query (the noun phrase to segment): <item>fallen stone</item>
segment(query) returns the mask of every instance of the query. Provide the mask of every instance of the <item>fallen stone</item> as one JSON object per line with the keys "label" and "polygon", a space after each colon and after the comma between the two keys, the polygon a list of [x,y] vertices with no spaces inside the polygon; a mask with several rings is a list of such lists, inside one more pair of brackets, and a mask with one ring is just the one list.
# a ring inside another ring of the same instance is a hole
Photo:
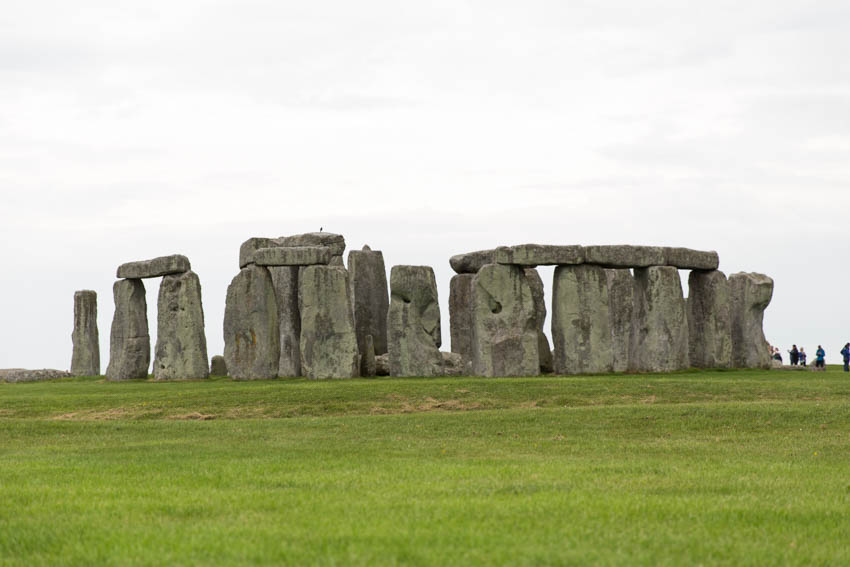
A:
{"label": "fallen stone", "polygon": [[142,379],[147,378],[150,364],[150,345],[145,288],[141,279],[124,279],[114,282],[113,291],[115,310],[110,333],[110,358],[106,375],[109,380]]}
{"label": "fallen stone", "polygon": [[608,299],[613,357],[613,372],[626,372],[629,367],[629,352],[633,322],[634,300],[634,279],[629,269],[606,269],[606,276],[608,287]]}
{"label": "fallen stone", "polygon": [[360,359],[349,291],[348,273],[344,268],[331,266],[308,266],[302,270],[299,279],[299,307],[301,315],[301,327],[300,346],[302,375],[314,379],[349,378],[359,376]]}
{"label": "fallen stone", "polygon": [[210,375],[214,376],[225,377],[229,375],[227,369],[226,363],[224,357],[221,355],[216,355],[212,357],[210,365]]}
{"label": "fallen stone", "polygon": [[376,355],[375,360],[376,376],[390,376],[389,354],[383,354],[381,355]]}
{"label": "fallen stone", "polygon": [[660,247],[624,245],[596,245],[584,247],[585,263],[600,265],[607,268],[636,268],[665,265],[664,249]]}
{"label": "fallen stone", "polygon": [[558,266],[554,273],[552,333],[554,346],[554,369],[557,374],[607,373],[613,371],[613,350],[611,334],[607,277],[604,268],[594,265]]}
{"label": "fallen stone", "polygon": [[478,272],[484,265],[495,263],[495,250],[492,249],[488,250],[484,250],[455,255],[450,258],[450,264],[453,270],[458,274],[463,274],[467,273],[474,274]]}
{"label": "fallen stone", "polygon": [[372,336],[374,354],[382,354],[387,352],[387,317],[389,306],[389,297],[386,270],[382,252],[371,250],[367,245],[361,251],[350,251],[348,255],[348,267],[351,289],[351,300],[354,311],[354,319],[360,353],[366,352],[366,336]]}
{"label": "fallen stone", "polygon": [[472,354],[472,283],[475,275],[471,273],[455,274],[450,281],[449,309],[450,321],[451,351],[460,354],[471,362]]}
{"label": "fallen stone", "polygon": [[441,321],[435,276],[432,268],[428,266],[413,266],[401,265],[392,267],[390,279],[391,297],[387,323],[390,375],[398,377],[419,376],[430,377],[443,375],[442,358],[439,349],[441,342]]}
{"label": "fallen stone", "polygon": [[276,239],[261,237],[252,237],[241,244],[239,255],[239,267],[241,269],[254,262],[253,257],[254,253],[260,249],[274,247],[278,245],[277,240]]}
{"label": "fallen stone", "polygon": [[159,290],[157,319],[158,327],[153,370],[154,377],[158,380],[208,378],[209,372],[200,279],[194,272],[190,271],[179,275],[167,275],[163,277]]}
{"label": "fallen stone", "polygon": [[725,274],[719,271],[692,271],[689,276],[689,294],[687,305],[689,332],[689,354],[690,366],[698,368],[728,368],[731,363],[732,348],[731,337],[731,323],[729,285]]}
{"label": "fallen stone", "polygon": [[25,382],[32,382],[54,380],[72,377],[72,373],[66,371],[51,369],[40,369],[36,370],[28,369],[16,369],[0,369],[0,382],[12,383]]}
{"label": "fallen stone", "polygon": [[361,376],[366,377],[374,377],[376,374],[376,367],[374,343],[371,335],[366,335],[363,348],[360,350],[361,356]]}
{"label": "fallen stone", "polygon": [[689,368],[688,352],[689,348],[687,314],[679,274],[677,268],[664,266],[635,269],[634,273],[635,285],[635,301],[634,320],[629,357],[630,370],[640,372],[668,372]]}
{"label": "fallen stone", "polygon": [[547,312],[545,301],[545,292],[543,282],[538,272],[535,268],[526,268],[524,271],[526,278],[531,288],[534,305],[536,325],[538,337],[538,347],[540,359],[540,369],[542,373],[550,373],[554,371],[553,356],[548,339],[543,330],[545,323]]}
{"label": "fallen stone", "polygon": [[729,282],[732,345],[732,366],[736,368],[771,368],[770,346],[763,335],[763,315],[772,298],[774,286],[773,280],[766,275],[755,273],[738,273],[730,275]]}
{"label": "fallen stone", "polygon": [[677,267],[678,269],[697,270],[717,270],[719,266],[719,256],[717,252],[713,251],[699,251],[686,248],[681,248],[665,247],[663,250],[665,261],[665,265]]}
{"label": "fallen stone", "polygon": [[577,245],[552,245],[525,244],[514,246],[497,248],[495,254],[495,263],[526,266],[553,265],[575,265],[584,263],[584,252],[582,247]]}
{"label": "fallen stone", "polygon": [[461,376],[468,373],[468,365],[463,356],[457,353],[441,351],[443,372],[443,376]]}
{"label": "fallen stone", "polygon": [[283,247],[312,247],[317,246],[329,248],[331,256],[342,256],[346,246],[344,236],[337,234],[322,232],[308,233],[281,237],[276,240],[277,245]]}
{"label": "fallen stone", "polygon": [[253,263],[260,266],[294,266],[327,265],[331,259],[330,249],[326,247],[312,246],[305,246],[301,247],[274,247],[257,249],[253,254]]}
{"label": "fallen stone", "polygon": [[278,311],[279,337],[280,350],[278,368],[278,377],[296,377],[301,376],[301,359],[300,346],[301,320],[298,297],[299,289],[299,281],[298,276],[301,268],[297,266],[272,266],[268,268],[273,284]]}
{"label": "fallen stone", "polygon": [[229,374],[233,378],[239,380],[270,379],[277,377],[280,353],[278,309],[272,278],[267,268],[249,264],[236,275],[227,289],[223,328],[225,345],[224,356]]}
{"label": "fallen stone", "polygon": [[97,295],[95,291],[87,290],[74,292],[74,324],[72,334],[72,342],[73,348],[72,353],[71,374],[77,376],[96,376],[100,374],[99,334],[97,323]]}
{"label": "fallen stone", "polygon": [[186,272],[190,270],[191,266],[187,257],[182,255],[170,255],[147,260],[127,263],[120,265],[117,271],[117,277],[129,279],[152,278],[172,274],[178,274]]}
{"label": "fallen stone", "polygon": [[474,278],[472,294],[473,316],[473,373],[483,376],[534,376],[540,374],[540,357],[538,347],[537,323],[532,292],[522,268],[510,265],[490,264],[482,268]]}

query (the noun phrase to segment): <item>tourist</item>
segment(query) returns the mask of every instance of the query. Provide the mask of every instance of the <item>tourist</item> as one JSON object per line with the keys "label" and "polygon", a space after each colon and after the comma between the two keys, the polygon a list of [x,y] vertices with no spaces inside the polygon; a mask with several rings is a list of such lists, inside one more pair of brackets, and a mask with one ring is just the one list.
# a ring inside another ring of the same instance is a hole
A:
{"label": "tourist", "polygon": [[816,352],[815,368],[818,369],[825,370],[825,352],[821,345],[818,345]]}
{"label": "tourist", "polygon": [[799,356],[799,352],[796,345],[792,345],[792,348],[789,352],[790,365],[795,366],[798,364]]}
{"label": "tourist", "polygon": [[850,372],[850,343],[846,343],[844,347],[840,352],[843,358],[844,368],[844,372]]}
{"label": "tourist", "polygon": [[774,360],[778,361],[781,363],[782,362],[782,358],[780,350],[778,347],[772,347],[773,356],[772,354],[773,361]]}
{"label": "tourist", "polygon": [[800,347],[799,352],[799,361],[800,365],[804,367],[807,366],[807,355],[803,347]]}

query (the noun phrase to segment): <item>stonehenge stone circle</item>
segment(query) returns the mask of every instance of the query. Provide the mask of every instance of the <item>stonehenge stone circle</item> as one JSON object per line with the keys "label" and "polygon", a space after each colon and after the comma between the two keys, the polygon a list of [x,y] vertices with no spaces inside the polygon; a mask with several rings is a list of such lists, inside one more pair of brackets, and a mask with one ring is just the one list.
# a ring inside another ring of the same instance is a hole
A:
{"label": "stonehenge stone circle", "polygon": [[72,334],[72,342],[73,346],[71,368],[71,374],[75,376],[95,376],[100,374],[100,361],[99,336],[97,322],[97,295],[95,291],[87,290],[81,290],[74,293],[74,324]]}
{"label": "stonehenge stone circle", "polygon": [[634,300],[634,279],[629,269],[605,269],[608,287],[608,300],[613,357],[613,372],[626,372],[629,367],[629,352],[633,322]]}
{"label": "stonehenge stone circle", "polygon": [[397,265],[391,268],[390,285],[391,296],[387,321],[389,368],[390,375],[397,377],[420,376],[426,377],[439,376],[443,374],[443,361],[439,349],[441,342],[441,321],[434,270],[428,266]]}
{"label": "stonehenge stone circle", "polygon": [[343,267],[313,265],[303,269],[299,276],[299,307],[301,315],[301,325],[300,346],[302,375],[314,379],[350,378],[359,376],[360,359],[349,291],[348,271]]}
{"label": "stonehenge stone circle", "polygon": [[170,255],[142,261],[138,261],[122,264],[117,270],[117,277],[127,279],[153,278],[173,274],[180,274],[188,271],[192,268],[187,257],[182,255]]}
{"label": "stonehenge stone circle", "polygon": [[387,318],[389,307],[389,296],[386,271],[382,251],[372,251],[367,245],[361,251],[351,250],[348,255],[348,265],[351,299],[354,311],[354,319],[360,353],[366,353],[367,337],[371,335],[374,354],[383,354],[387,352]]}
{"label": "stonehenge stone circle", "polygon": [[554,371],[559,374],[605,373],[613,370],[613,351],[609,309],[608,284],[605,269],[599,266],[585,264],[574,266],[558,266],[555,270],[553,288],[553,308],[552,331],[554,347]]}
{"label": "stonehenge stone circle", "polygon": [[544,332],[544,328],[547,312],[545,301],[545,293],[543,281],[538,272],[535,268],[525,268],[524,273],[532,292],[532,296],[534,303],[535,316],[538,339],[538,346],[540,361],[540,369],[542,373],[550,373],[554,370],[552,349],[551,351],[548,339]]}
{"label": "stonehenge stone circle", "polygon": [[458,274],[470,273],[473,274],[477,273],[484,265],[495,263],[495,249],[484,250],[455,255],[450,258],[450,264],[453,270]]}
{"label": "stonehenge stone circle", "polygon": [[728,368],[731,364],[732,346],[729,284],[724,273],[716,270],[706,271],[695,270],[690,273],[688,283],[689,293],[687,304],[690,366],[698,368]]}
{"label": "stonehenge stone circle", "polygon": [[268,270],[272,279],[278,312],[279,336],[279,350],[278,377],[296,377],[301,376],[301,354],[300,350],[301,318],[298,299],[299,289],[298,278],[300,270],[298,266],[269,266]]}
{"label": "stonehenge stone circle", "polygon": [[225,348],[224,356],[229,374],[232,378],[240,380],[277,378],[280,353],[280,341],[277,304],[273,282],[268,268],[249,264],[236,275],[227,289],[223,328]]}
{"label": "stonehenge stone circle", "polygon": [[473,280],[472,293],[473,317],[473,372],[478,375],[490,377],[497,376],[535,376],[540,374],[540,359],[538,345],[537,323],[531,288],[521,267],[512,265],[492,264],[482,267]]}
{"label": "stonehenge stone circle", "polygon": [[471,364],[472,354],[472,284],[474,277],[473,273],[455,274],[450,281],[449,309],[450,323],[451,351],[460,355]]}
{"label": "stonehenge stone circle", "polygon": [[763,319],[764,311],[772,299],[774,283],[770,277],[756,273],[735,273],[728,278],[730,298],[732,345],[732,366],[738,368],[771,368],[769,346],[763,334]]}
{"label": "stonehenge stone circle", "polygon": [[209,373],[200,280],[194,272],[188,271],[178,275],[167,275],[163,277],[159,291],[157,317],[158,326],[154,360],[153,373],[156,380],[207,378]]}
{"label": "stonehenge stone circle", "polygon": [[689,346],[688,335],[688,324],[681,282],[678,271],[675,267],[661,266],[634,269],[635,291],[635,304],[629,356],[630,370],[640,372],[667,372],[689,368],[688,355]]}
{"label": "stonehenge stone circle", "polygon": [[225,377],[229,375],[227,369],[226,363],[224,357],[221,355],[216,355],[212,357],[210,364],[210,375],[215,376]]}
{"label": "stonehenge stone circle", "polygon": [[495,258],[495,263],[525,266],[552,265],[565,265],[582,264],[585,260],[585,254],[583,248],[577,245],[568,245],[564,246],[531,244],[525,244],[509,247],[500,247],[496,249]]}
{"label": "stonehenge stone circle", "polygon": [[313,246],[301,246],[297,247],[282,247],[260,248],[253,252],[253,263],[262,266],[303,266],[323,264],[328,264],[331,259],[330,249],[325,247]]}
{"label": "stonehenge stone circle", "polygon": [[124,279],[114,282],[113,293],[115,308],[110,334],[110,358],[106,375],[109,380],[142,379],[147,378],[150,364],[150,341],[147,314],[147,306],[144,286],[141,279]]}

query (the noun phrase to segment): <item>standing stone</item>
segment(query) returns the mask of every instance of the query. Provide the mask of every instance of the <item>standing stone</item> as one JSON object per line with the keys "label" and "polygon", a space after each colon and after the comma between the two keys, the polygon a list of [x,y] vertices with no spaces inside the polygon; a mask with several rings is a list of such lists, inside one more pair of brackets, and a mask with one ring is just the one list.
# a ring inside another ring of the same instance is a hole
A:
{"label": "standing stone", "polygon": [[731,363],[732,348],[729,286],[726,276],[720,271],[695,271],[690,272],[689,281],[689,295],[687,304],[689,335],[689,357],[691,366],[699,368],[728,368]]}
{"label": "standing stone", "polygon": [[158,299],[158,325],[153,374],[157,380],[207,378],[209,373],[200,280],[196,274],[191,271],[178,275],[168,275],[162,278]]}
{"label": "standing stone", "polygon": [[372,251],[367,245],[361,251],[350,251],[348,255],[348,268],[350,280],[351,294],[358,345],[361,353],[366,353],[367,335],[372,337],[374,353],[379,355],[387,352],[387,317],[389,305],[389,298],[386,271],[382,251]]}
{"label": "standing stone", "polygon": [[654,267],[634,269],[635,293],[635,306],[629,358],[630,370],[641,372],[661,372],[674,371],[688,368],[688,326],[685,303],[678,271],[675,267],[655,266]]}
{"label": "standing stone", "polygon": [[545,293],[543,281],[536,269],[527,267],[524,271],[527,280],[531,288],[534,304],[536,324],[538,335],[538,347],[540,358],[540,369],[542,373],[550,373],[554,371],[553,358],[548,339],[543,330],[547,313],[545,302]]}
{"label": "standing stone", "polygon": [[629,367],[629,351],[633,321],[634,301],[634,279],[629,269],[606,269],[606,274],[608,286],[608,299],[613,357],[613,371],[618,372],[626,372]]}
{"label": "standing stone", "polygon": [[100,374],[99,334],[97,324],[97,295],[95,291],[87,290],[74,292],[74,323],[72,335],[73,353],[72,351],[71,374],[75,376],[95,376]]}
{"label": "standing stone", "polygon": [[376,358],[373,339],[371,335],[366,335],[363,348],[361,351],[361,376],[366,377],[372,377],[376,376],[377,369],[376,366]]}
{"label": "standing stone", "polygon": [[299,277],[299,305],[301,316],[301,334],[300,339],[301,369],[304,376],[315,379],[358,377],[360,364],[352,307],[350,302],[348,273],[343,267],[314,265],[303,268]]}
{"label": "standing stone", "polygon": [[491,264],[483,267],[475,276],[472,287],[473,323],[473,371],[480,376],[535,376],[540,374],[540,361],[537,322],[531,288],[522,268],[512,265]]}
{"label": "standing stone", "polygon": [[607,276],[603,267],[592,265],[560,266],[555,269],[553,288],[553,309],[552,332],[554,347],[554,365],[556,374],[604,373],[613,371],[613,352],[610,320]]}
{"label": "standing stone", "polygon": [[114,282],[113,291],[115,311],[110,334],[110,359],[107,370],[107,376],[109,380],[142,379],[147,378],[150,361],[150,341],[147,317],[147,308],[144,285],[140,279],[125,279]]}
{"label": "standing stone", "polygon": [[439,350],[441,343],[441,323],[435,275],[432,268],[428,266],[413,266],[401,265],[392,267],[390,280],[391,298],[388,315],[388,347],[390,376],[440,376],[442,372],[442,356]]}
{"label": "standing stone", "polygon": [[224,355],[227,368],[231,377],[239,380],[268,379],[277,377],[280,352],[278,310],[272,279],[268,269],[252,264],[241,270],[232,281],[227,290],[223,329],[225,348]]}
{"label": "standing stone", "polygon": [[283,377],[296,377],[301,376],[301,359],[300,348],[301,318],[298,302],[299,282],[298,278],[299,266],[274,266],[268,268],[273,283],[278,311],[279,335],[280,355],[279,353],[278,376]]}
{"label": "standing stone", "polygon": [[763,334],[763,315],[772,298],[774,283],[770,277],[756,273],[736,273],[729,276],[730,309],[732,324],[732,365],[736,368],[771,368],[769,346]]}
{"label": "standing stone", "polygon": [[225,377],[229,375],[227,369],[226,363],[224,357],[221,355],[216,355],[212,357],[210,364],[210,374],[213,376],[218,376]]}
{"label": "standing stone", "polygon": [[450,281],[449,311],[450,319],[451,351],[461,355],[467,362],[472,360],[472,285],[475,273],[465,273],[454,275]]}

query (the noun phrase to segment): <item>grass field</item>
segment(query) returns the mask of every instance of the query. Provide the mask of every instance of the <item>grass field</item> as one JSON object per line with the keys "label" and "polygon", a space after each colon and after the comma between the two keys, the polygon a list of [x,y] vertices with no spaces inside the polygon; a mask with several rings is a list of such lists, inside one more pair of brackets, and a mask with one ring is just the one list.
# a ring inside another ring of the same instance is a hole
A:
{"label": "grass field", "polygon": [[663,375],[522,378],[383,379],[317,382],[299,380],[108,383],[94,378],[32,384],[0,384],[0,565],[205,565],[209,564],[428,565],[514,564],[519,565],[850,565],[850,376],[835,367],[824,373],[763,371],[694,372]]}

